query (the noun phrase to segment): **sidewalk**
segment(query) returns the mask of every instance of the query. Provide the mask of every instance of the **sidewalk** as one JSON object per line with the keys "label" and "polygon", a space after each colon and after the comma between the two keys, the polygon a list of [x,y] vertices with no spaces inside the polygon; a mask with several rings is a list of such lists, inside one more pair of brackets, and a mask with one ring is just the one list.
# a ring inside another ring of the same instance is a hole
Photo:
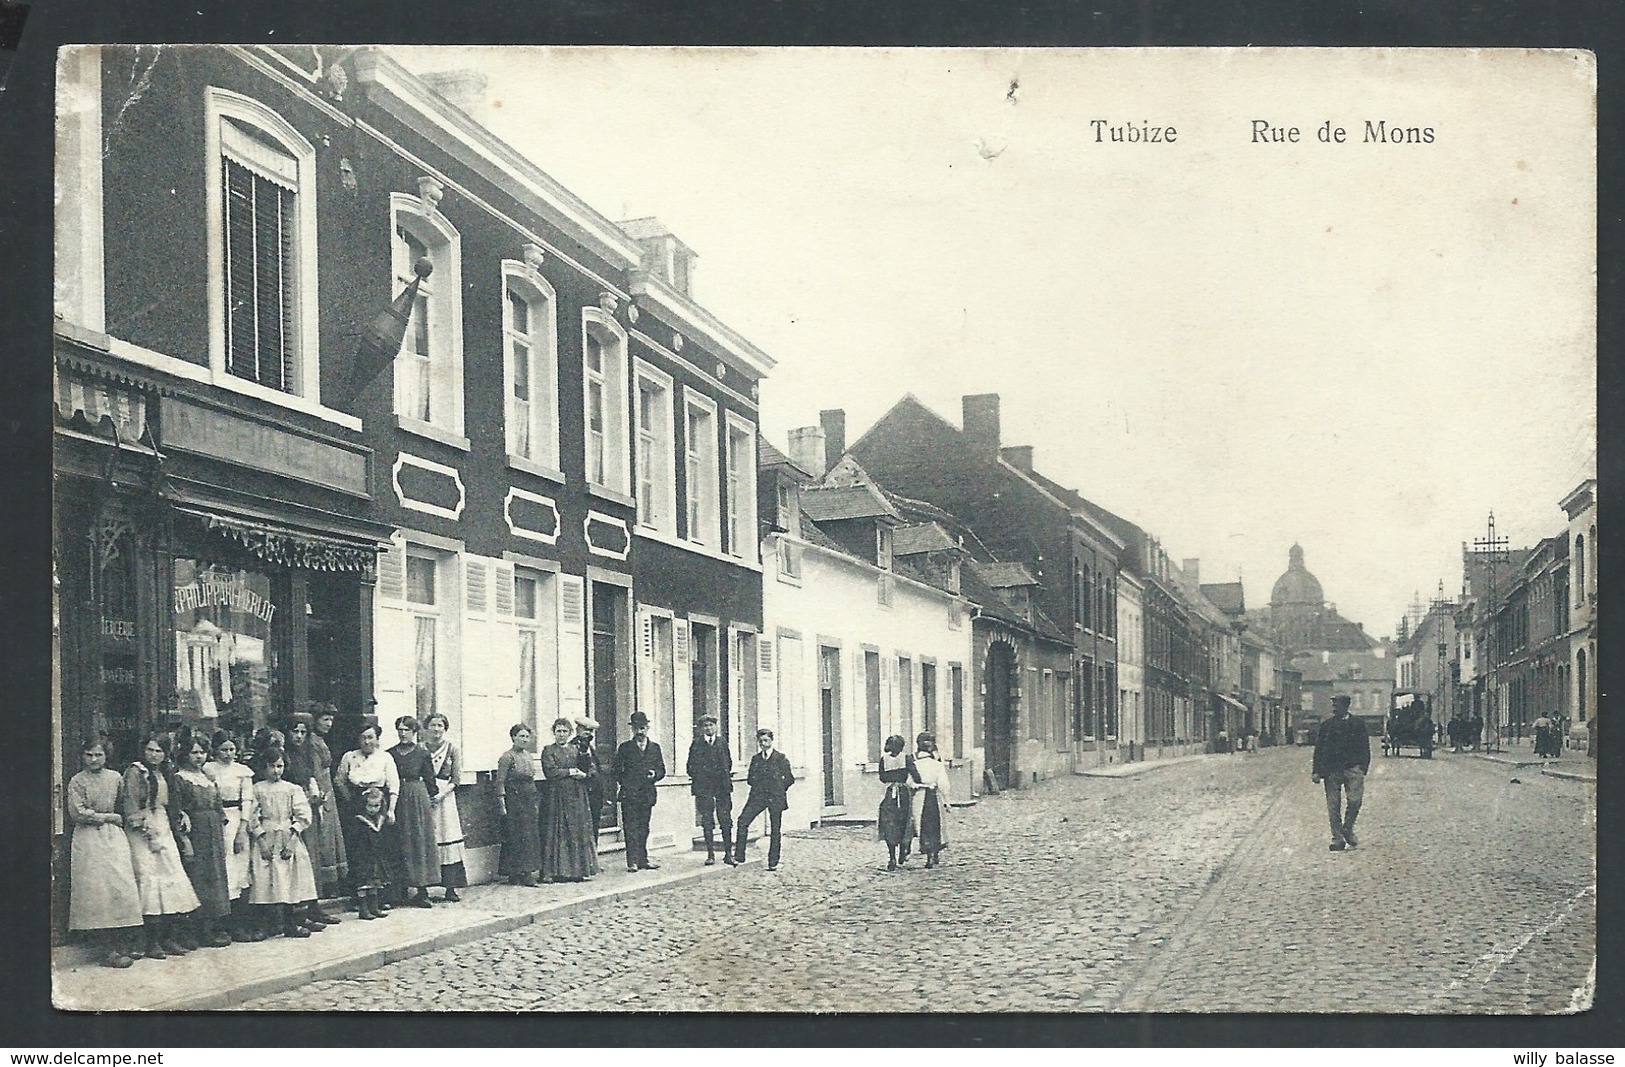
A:
{"label": "sidewalk", "polygon": [[1481,752],[1472,754],[1478,759],[1516,768],[1538,767],[1542,775],[1555,778],[1595,783],[1597,779],[1597,763],[1581,750],[1565,748],[1561,756],[1554,758],[1542,758],[1534,755],[1532,741],[1504,741],[1502,746],[1504,751],[1496,753]]}
{"label": "sidewalk", "polygon": [[218,949],[203,949],[162,961],[137,960],[132,968],[118,970],[82,960],[83,952],[59,948],[53,959],[53,1004],[61,1010],[112,1011],[143,1010],[227,1010],[255,998],[293,989],[312,981],[349,977],[385,964],[557,918],[612,899],[647,893],[703,877],[727,877],[734,869],[720,863],[706,869],[702,854],[664,850],[655,857],[662,869],[631,874],[617,861],[589,882],[556,884],[529,888],[500,884],[476,886],[462,891],[463,902],[424,909],[397,906],[386,919],[363,922],[352,911],[337,912],[344,922],[306,939],[277,938]]}
{"label": "sidewalk", "polygon": [[[1197,753],[1188,755],[1155,760],[1146,760],[1124,763],[1103,765],[1087,769],[1074,770],[1074,774],[1081,777],[1118,779],[1138,776],[1163,767],[1203,760],[1250,758],[1248,753]],[[1264,749],[1260,752],[1267,752],[1271,749]]]}

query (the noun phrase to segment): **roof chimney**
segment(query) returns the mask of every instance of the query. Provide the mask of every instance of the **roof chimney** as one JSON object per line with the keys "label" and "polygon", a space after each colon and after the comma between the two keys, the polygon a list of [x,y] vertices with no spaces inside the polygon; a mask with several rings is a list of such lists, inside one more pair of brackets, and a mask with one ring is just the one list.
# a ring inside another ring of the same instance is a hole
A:
{"label": "roof chimney", "polygon": [[1033,471],[1033,446],[1026,446],[1007,446],[1000,449],[1001,457],[1013,466],[1024,471]]}
{"label": "roof chimney", "polygon": [[1182,569],[1187,577],[1191,582],[1200,584],[1200,563],[1199,558],[1188,558],[1183,561]]}
{"label": "roof chimney", "polygon": [[487,75],[472,69],[461,69],[426,73],[421,78],[432,89],[462,111],[477,119],[481,118],[479,112],[485,107],[488,82]]}
{"label": "roof chimney", "polygon": [[820,421],[824,443],[824,470],[832,469],[846,453],[846,423],[844,409],[828,409],[820,411]]}
{"label": "roof chimney", "polygon": [[1000,452],[1000,398],[998,394],[978,394],[962,396],[962,430],[972,450],[982,459],[990,461],[998,457]]}
{"label": "roof chimney", "polygon": [[795,464],[807,471],[816,478],[822,477],[827,469],[826,458],[825,430],[820,426],[798,428],[791,430],[789,436],[789,456]]}

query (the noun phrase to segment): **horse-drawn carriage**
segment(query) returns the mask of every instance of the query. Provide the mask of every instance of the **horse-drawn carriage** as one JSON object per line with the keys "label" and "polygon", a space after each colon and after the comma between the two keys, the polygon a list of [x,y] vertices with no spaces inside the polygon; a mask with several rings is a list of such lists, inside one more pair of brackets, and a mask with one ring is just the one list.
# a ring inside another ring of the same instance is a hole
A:
{"label": "horse-drawn carriage", "polygon": [[1405,748],[1415,748],[1421,758],[1432,759],[1436,735],[1436,729],[1432,714],[1431,700],[1427,695],[1414,690],[1400,689],[1394,692],[1382,739],[1382,747],[1384,756],[1398,756]]}

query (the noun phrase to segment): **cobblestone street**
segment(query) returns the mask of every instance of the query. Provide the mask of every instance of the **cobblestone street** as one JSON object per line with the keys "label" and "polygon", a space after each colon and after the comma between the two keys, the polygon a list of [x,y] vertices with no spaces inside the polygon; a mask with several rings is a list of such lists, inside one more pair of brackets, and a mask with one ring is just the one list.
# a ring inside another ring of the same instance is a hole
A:
{"label": "cobblestone street", "polygon": [[1595,937],[1594,786],[1460,756],[1374,760],[1358,849],[1329,854],[1321,789],[1308,781],[1309,751],[1296,749],[1197,760],[1122,779],[1067,778],[959,810],[944,868],[927,872],[918,859],[891,875],[872,828],[826,828],[789,836],[782,868],[771,874],[759,865],[390,965],[248,1003],[247,1008],[435,1010],[1154,1011],[1555,1012],[1570,1011],[1593,963]]}

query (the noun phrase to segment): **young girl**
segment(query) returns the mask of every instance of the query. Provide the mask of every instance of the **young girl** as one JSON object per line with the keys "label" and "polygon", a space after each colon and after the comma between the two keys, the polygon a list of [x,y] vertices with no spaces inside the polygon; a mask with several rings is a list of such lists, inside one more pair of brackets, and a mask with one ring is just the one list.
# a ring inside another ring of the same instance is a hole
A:
{"label": "young girl", "polygon": [[289,905],[302,905],[314,899],[316,890],[310,859],[300,833],[310,826],[311,812],[305,791],[282,779],[286,762],[281,750],[273,746],[260,752],[262,780],[254,785],[256,820],[249,828],[253,839],[251,900],[269,920],[268,927],[288,937],[308,938],[313,929],[326,929],[318,924],[302,924],[288,914]]}
{"label": "young girl", "polygon": [[896,871],[900,863],[906,863],[914,831],[909,783],[921,781],[913,758],[904,754],[905,739],[898,734],[886,739],[879,775],[885,789],[877,819],[879,836],[887,844],[889,857],[887,871]]}
{"label": "young girl", "polygon": [[254,821],[253,771],[238,760],[239,746],[236,737],[225,730],[217,730],[212,737],[213,759],[204,766],[203,771],[219,790],[225,819],[222,829],[222,854],[226,863],[227,889],[233,915],[234,936],[239,940],[264,940],[266,935],[249,917],[245,895],[250,885],[250,838],[248,827]]}
{"label": "young girl", "polygon": [[106,966],[124,969],[132,965],[133,938],[128,929],[142,926],[143,913],[128,840],[122,830],[123,818],[118,812],[123,784],[121,776],[107,768],[106,748],[100,739],[88,739],[81,748],[84,769],[70,779],[67,790],[68,813],[74,829],[71,840],[69,926],[103,942]]}
{"label": "young girl", "polygon": [[218,789],[203,769],[208,760],[207,747],[202,739],[186,734],[179,751],[184,763],[174,776],[176,807],[183,821],[182,861],[201,906],[194,915],[196,937],[200,944],[223,947],[232,943],[224,924],[230,913],[231,901],[223,835],[226,819]]}
{"label": "young girl", "polygon": [[[347,849],[353,851],[358,845],[350,838],[360,832],[352,817],[364,810],[362,802],[364,791],[370,787],[377,787],[383,794],[383,811],[385,831],[381,842],[392,871],[395,865],[395,808],[400,790],[400,784],[395,762],[388,752],[379,747],[380,731],[376,724],[366,723],[358,734],[358,748],[344,753],[334,775],[334,787],[339,798]],[[374,910],[387,912],[391,905],[375,894]]]}
{"label": "young girl", "polygon": [[349,855],[349,865],[356,889],[359,917],[364,920],[386,918],[388,913],[380,907],[379,896],[388,887],[388,866],[383,838],[386,824],[383,790],[368,786],[362,793],[362,811],[352,816],[350,835],[355,850]]}
{"label": "young girl", "polygon": [[[314,744],[315,716],[309,710],[294,714],[287,732],[288,743],[284,751],[285,768],[284,777],[289,783],[304,790],[312,811],[312,825],[301,834],[319,887],[320,880],[317,868],[321,852],[320,839],[320,826],[326,801],[318,776],[318,754]],[[302,905],[298,911],[298,921],[312,927],[338,924],[339,919],[322,910],[314,896],[310,901]]]}
{"label": "young girl", "polygon": [[530,751],[534,735],[522,722],[510,728],[512,748],[500,757],[494,776],[497,809],[502,820],[504,836],[500,860],[501,871],[506,874],[513,885],[534,886],[541,859],[539,812],[534,763]]}
{"label": "young girl", "polygon": [[187,950],[177,940],[179,918],[199,908],[199,901],[183,868],[169,813],[172,792],[167,763],[168,753],[163,735],[149,735],[142,744],[141,757],[124,774],[123,821],[140,898],[147,939],[146,957],[163,960],[170,954],[183,955]]}
{"label": "young girl", "polygon": [[450,720],[443,714],[436,712],[425,718],[426,744],[438,786],[431,803],[436,831],[438,857],[440,865],[440,883],[444,888],[443,902],[460,902],[458,889],[468,886],[464,859],[464,836],[456,793],[461,771],[459,754],[446,738]]}

